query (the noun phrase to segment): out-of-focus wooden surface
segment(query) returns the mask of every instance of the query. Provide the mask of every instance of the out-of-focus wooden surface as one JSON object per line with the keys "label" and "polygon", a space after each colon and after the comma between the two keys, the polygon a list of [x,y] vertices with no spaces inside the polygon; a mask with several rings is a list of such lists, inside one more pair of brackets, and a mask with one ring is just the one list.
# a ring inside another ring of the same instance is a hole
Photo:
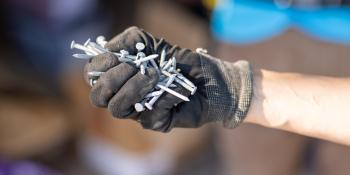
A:
{"label": "out-of-focus wooden surface", "polygon": [[0,155],[7,156],[14,158],[23,158],[41,154],[51,150],[55,147],[62,144],[69,135],[71,130],[67,113],[63,107],[52,101],[44,98],[34,98],[6,96],[1,95],[0,106]]}

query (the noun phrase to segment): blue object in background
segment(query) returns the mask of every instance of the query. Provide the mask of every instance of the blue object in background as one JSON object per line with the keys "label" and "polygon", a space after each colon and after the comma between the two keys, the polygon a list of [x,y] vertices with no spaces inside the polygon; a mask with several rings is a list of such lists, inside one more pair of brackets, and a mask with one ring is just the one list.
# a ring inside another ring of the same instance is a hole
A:
{"label": "blue object in background", "polygon": [[212,30],[214,37],[225,42],[236,44],[251,44],[263,41],[282,34],[285,30],[291,27],[295,27],[302,31],[308,35],[325,41],[346,44],[350,44],[350,8],[346,7],[329,7],[314,9],[280,8],[273,3],[259,0],[219,0],[217,5],[213,12],[212,19]]}

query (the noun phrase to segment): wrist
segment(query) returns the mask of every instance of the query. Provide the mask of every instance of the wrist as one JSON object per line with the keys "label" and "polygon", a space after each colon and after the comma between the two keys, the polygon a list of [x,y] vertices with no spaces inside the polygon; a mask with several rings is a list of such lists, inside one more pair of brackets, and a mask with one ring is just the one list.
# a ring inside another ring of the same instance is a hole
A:
{"label": "wrist", "polygon": [[247,115],[244,121],[244,123],[249,123],[258,124],[262,123],[261,120],[261,116],[262,106],[263,96],[261,91],[262,87],[261,89],[262,73],[262,71],[260,70],[254,70],[253,75],[254,82],[253,83],[253,95],[251,100],[251,104],[248,111]]}
{"label": "wrist", "polygon": [[254,93],[249,111],[248,112],[245,122],[250,123],[261,125],[267,127],[273,127],[271,128],[281,127],[287,124],[291,116],[283,115],[281,103],[281,98],[291,93],[291,89],[287,87],[289,77],[288,74],[283,74],[265,70],[254,70],[254,80],[253,89]]}

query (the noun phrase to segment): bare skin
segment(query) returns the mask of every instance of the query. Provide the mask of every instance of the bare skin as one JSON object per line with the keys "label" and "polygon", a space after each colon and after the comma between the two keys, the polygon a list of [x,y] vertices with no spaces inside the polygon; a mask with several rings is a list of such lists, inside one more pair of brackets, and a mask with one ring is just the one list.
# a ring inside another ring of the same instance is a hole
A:
{"label": "bare skin", "polygon": [[289,73],[280,73],[262,70],[255,73],[254,97],[245,122],[257,124],[267,127],[284,130],[299,134],[323,139],[342,144],[350,145],[350,78],[337,78]]}

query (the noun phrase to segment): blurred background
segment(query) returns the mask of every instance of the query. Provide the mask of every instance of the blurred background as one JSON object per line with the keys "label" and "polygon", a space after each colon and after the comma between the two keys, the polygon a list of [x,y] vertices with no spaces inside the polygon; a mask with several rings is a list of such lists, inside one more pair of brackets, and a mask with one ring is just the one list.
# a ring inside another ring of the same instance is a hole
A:
{"label": "blurred background", "polygon": [[179,174],[188,175],[308,175],[312,174],[327,175],[347,175],[350,171],[350,147],[253,125],[245,124],[234,130],[223,129],[217,125],[208,125],[198,129],[175,129],[166,135],[142,129],[136,122],[115,119],[104,109],[94,108],[89,101],[89,87],[83,80],[82,72],[85,61],[71,58],[73,51],[69,49],[71,40],[83,42],[87,39],[102,35],[110,38],[132,25],[136,25],[154,34],[180,46],[194,49],[198,47],[207,48],[211,54],[221,59],[231,61],[246,59],[252,63],[253,67],[285,72],[295,72],[324,75],[350,77],[350,0],[146,0],[59,0],[2,0],[0,4],[0,175],[49,175],[53,174],[82,175],[171,175]]}

